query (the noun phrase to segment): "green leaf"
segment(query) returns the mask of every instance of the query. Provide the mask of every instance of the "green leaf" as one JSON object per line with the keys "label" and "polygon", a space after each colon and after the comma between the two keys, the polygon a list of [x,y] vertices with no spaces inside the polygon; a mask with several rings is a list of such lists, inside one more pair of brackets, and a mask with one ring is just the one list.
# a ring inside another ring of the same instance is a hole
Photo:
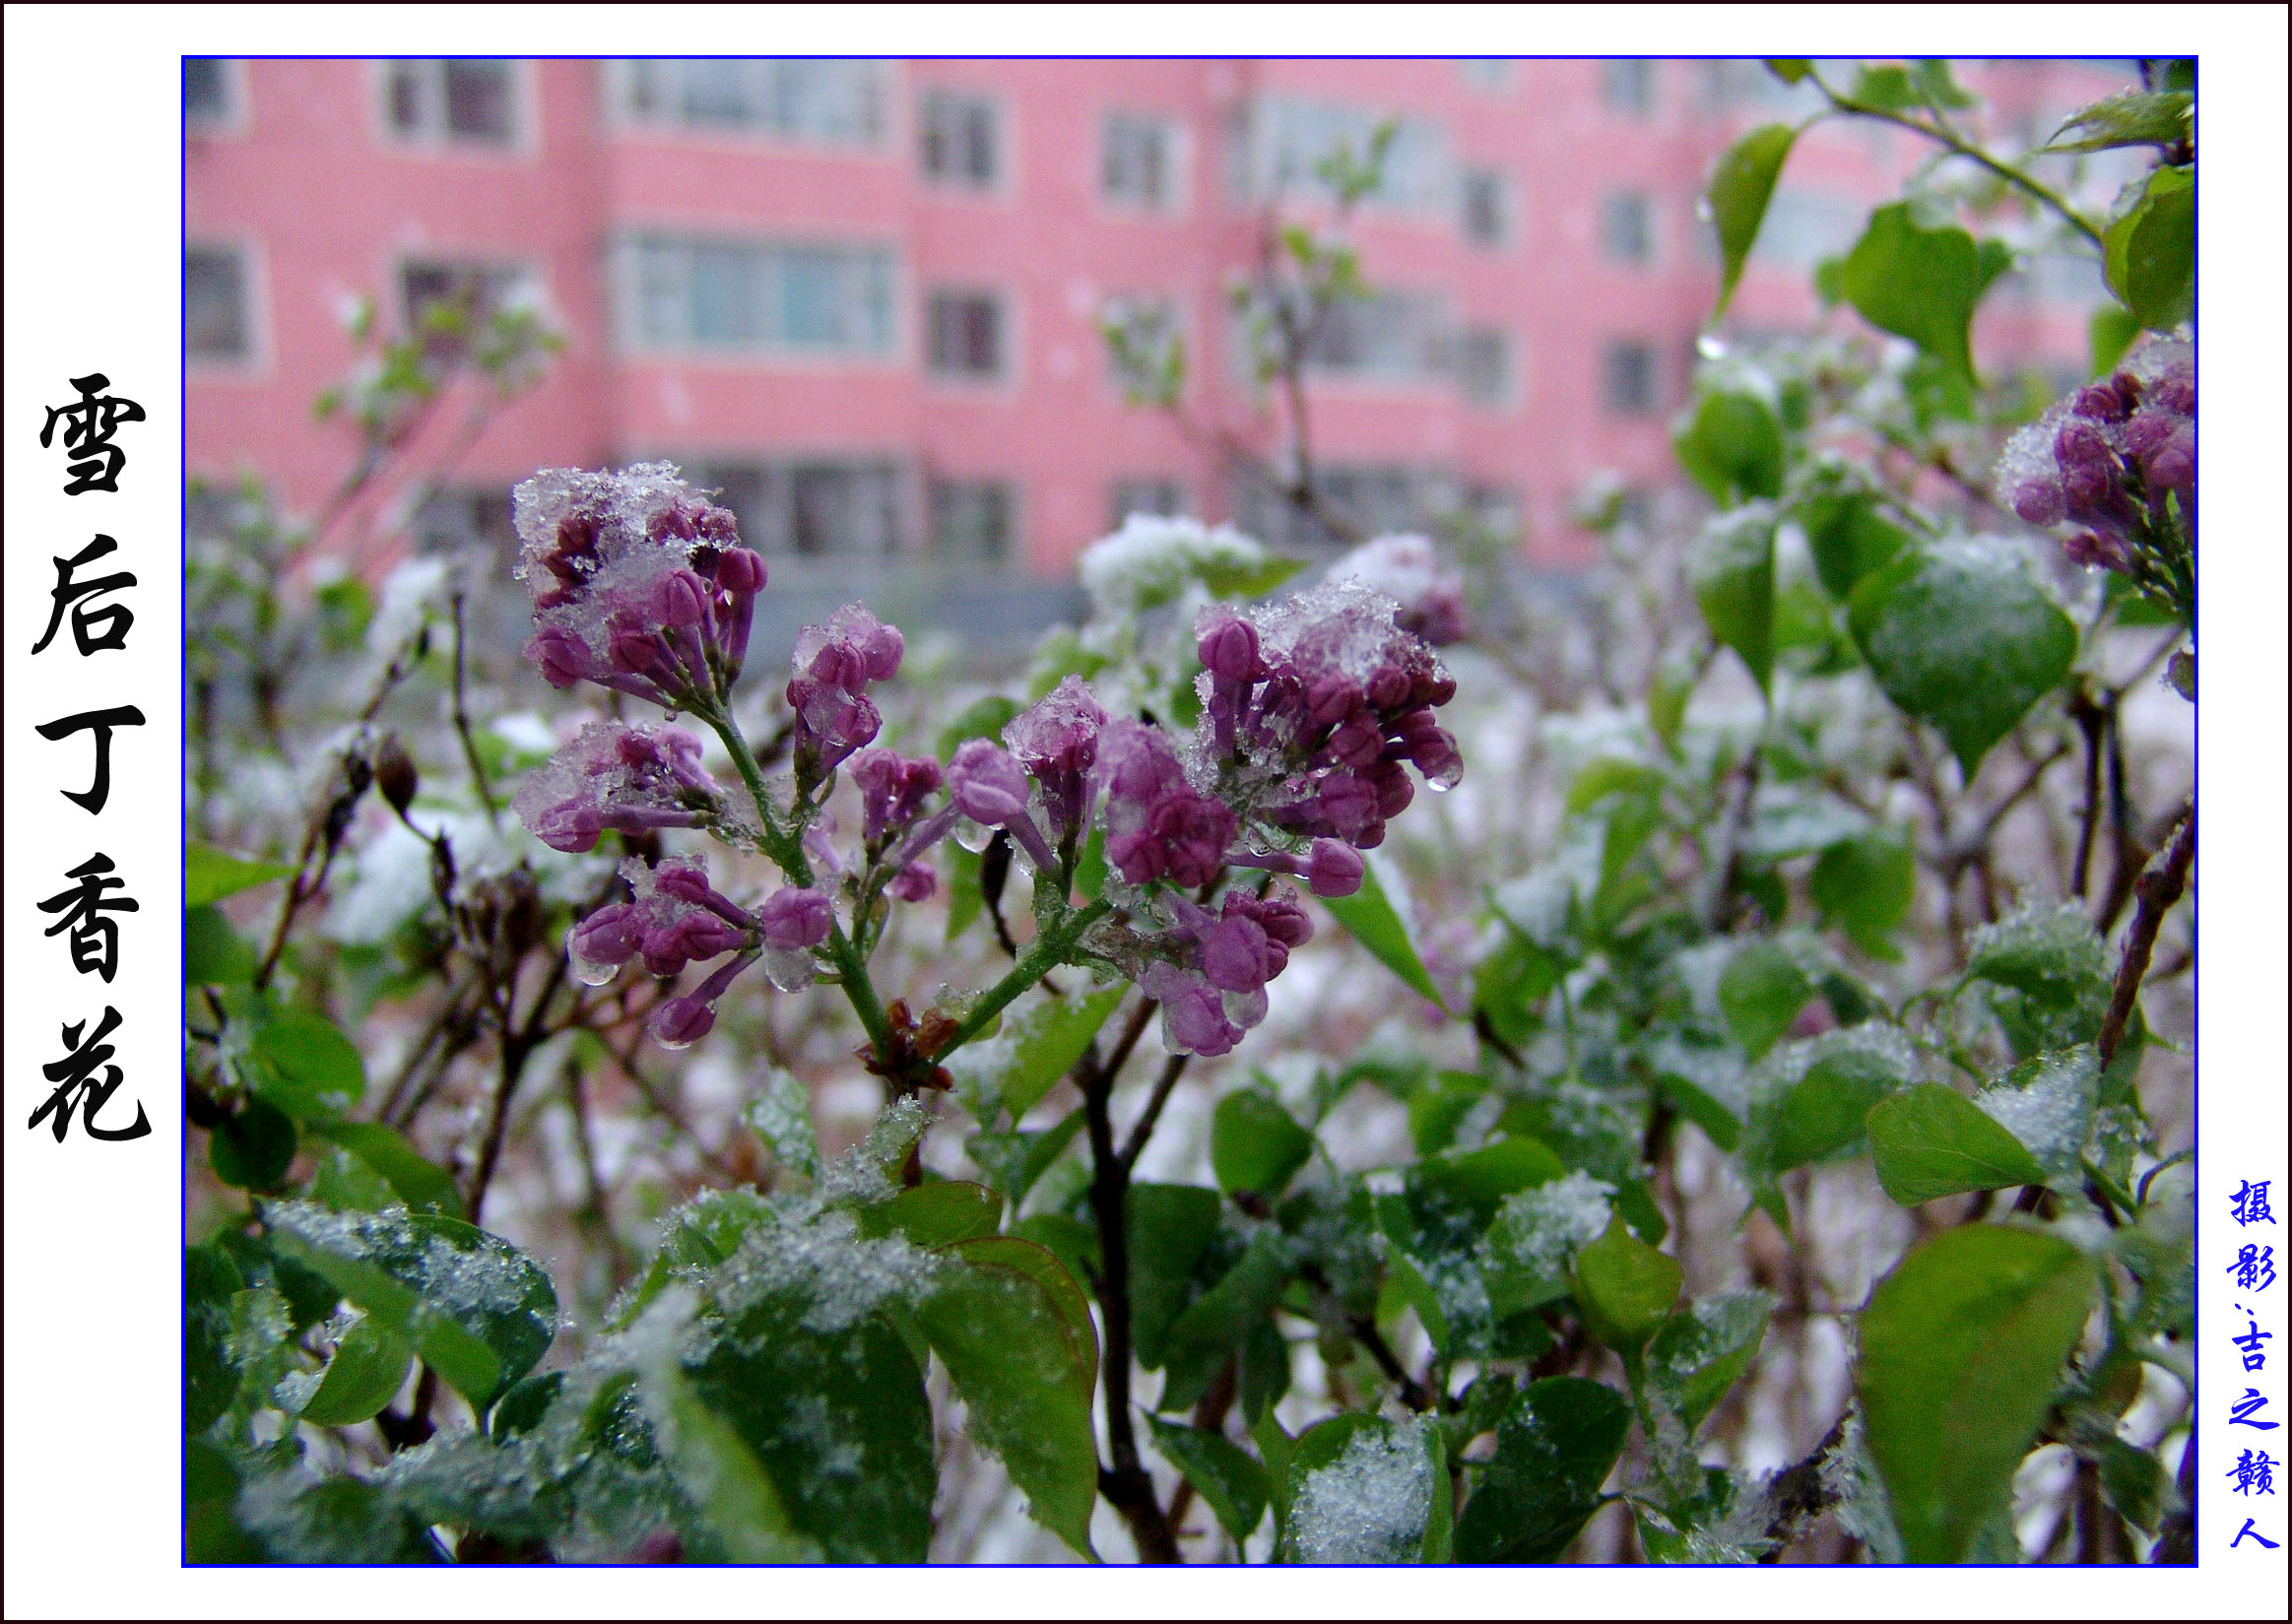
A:
{"label": "green leaf", "polygon": [[1884,110],[1899,111],[1920,106],[1924,98],[1919,85],[1909,68],[1893,64],[1871,65],[1866,64],[1857,66],[1854,82],[1847,98],[1862,106]]}
{"label": "green leaf", "polygon": [[1955,226],[1929,227],[1918,223],[1909,204],[1897,203],[1874,210],[1866,230],[1840,266],[1839,287],[1845,298],[1875,328],[1910,340],[1968,384],[1975,379],[1969,337],[1971,321],[1986,281],[1974,237]]}
{"label": "green leaf", "polygon": [[1806,78],[1813,69],[1812,59],[1762,59],[1763,68],[1786,86],[1795,86]]}
{"label": "green leaf", "polygon": [[1795,958],[1783,945],[1770,940],[1755,940],[1738,948],[1730,958],[1719,982],[1718,997],[1729,1030],[1752,1061],[1761,1058],[1791,1027],[1815,991]]}
{"label": "green leaf", "polygon": [[1513,1136],[1474,1149],[1423,1157],[1405,1172],[1406,1189],[1447,1199],[1466,1206],[1475,1223],[1485,1226],[1507,1196],[1564,1177],[1567,1170],[1559,1156],[1533,1137]]}
{"label": "green leaf", "polygon": [[2112,292],[2150,330],[2166,331],[2188,319],[2194,310],[2195,252],[2195,185],[2194,167],[2166,167],[2153,169],[2135,201],[2110,225],[2104,234],[2105,276]]}
{"label": "green leaf", "polygon": [[1585,812],[1609,796],[1616,795],[1636,800],[1660,797],[1668,781],[1662,770],[1621,757],[1602,756],[1587,764],[1570,786],[1563,810],[1570,817]]}
{"label": "green leaf", "polygon": [[184,915],[184,981],[187,986],[213,985],[220,986],[242,985],[251,982],[259,965],[255,946],[235,932],[219,909],[209,904],[187,909]]}
{"label": "green leaf", "polygon": [[1003,1200],[995,1191],[975,1183],[943,1179],[900,1191],[887,1201],[861,1208],[857,1216],[861,1233],[877,1240],[897,1231],[918,1247],[934,1249],[998,1231]]}
{"label": "green leaf", "polygon": [[1133,1342],[1140,1364],[1150,1371],[1161,1367],[1168,1332],[1185,1304],[1190,1277],[1216,1234],[1220,1210],[1218,1193],[1199,1187],[1136,1182],[1128,1190],[1126,1211],[1127,1252],[1130,1258]]}
{"label": "green leaf", "polygon": [[1558,1560],[1599,1507],[1601,1486],[1619,1458],[1631,1417],[1625,1397],[1604,1385],[1569,1376],[1533,1382],[1516,1397],[1496,1428],[1496,1448],[1455,1527],[1455,1556],[1460,1563],[1547,1564]]}
{"label": "green leaf", "polygon": [[398,1132],[378,1124],[317,1121],[306,1124],[308,1131],[336,1144],[382,1178],[402,1202],[418,1211],[428,1211],[459,1219],[467,1217],[451,1174],[420,1155]]}
{"label": "green leaf", "polygon": [[636,1288],[620,1300],[605,1329],[621,1332],[634,1323],[644,1309],[680,1278],[709,1271],[729,1260],[752,1229],[778,1224],[778,1215],[759,1193],[749,1189],[703,1190],[668,1215],[658,1247]]}
{"label": "green leaf", "polygon": [[1046,995],[1019,1015],[1007,1017],[999,1037],[950,1056],[950,1068],[985,1107],[978,1112],[981,1122],[990,1122],[1001,1108],[1015,1124],[1077,1064],[1104,1022],[1131,989],[1126,982],[1060,998]]}
{"label": "green leaf", "polygon": [[[2067,118],[2041,152],[2054,153],[2090,153],[2131,146],[2171,147],[2192,135],[2194,97],[2186,91],[2133,91],[2128,90],[2089,104]],[[2063,140],[2072,132],[2082,132],[2073,139]]]}
{"label": "green leaf", "polygon": [[839,1330],[823,1331],[810,1319],[817,1305],[810,1292],[773,1293],[746,1309],[684,1374],[693,1394],[714,1417],[729,1425],[772,1486],[784,1520],[782,1531],[810,1540],[828,1562],[921,1562],[927,1559],[936,1477],[933,1422],[919,1360],[895,1329],[873,1315]]}
{"label": "green leaf", "polygon": [[298,1120],[341,1118],[357,1105],[366,1082],[362,1057],[350,1039],[325,1017],[297,1010],[287,1010],[258,1018],[245,1055],[244,1069],[256,1092]]}
{"label": "green leaf", "polygon": [[964,1147],[1015,1210],[1034,1186],[1057,1161],[1083,1126],[1084,1108],[1078,1106],[1050,1128],[1041,1131],[982,1132],[971,1136]]}
{"label": "green leaf", "polygon": [[1996,924],[1976,929],[1969,941],[1968,978],[2009,987],[2042,1004],[2062,1008],[2085,1003],[2096,990],[2108,987],[2112,980],[2106,943],[2076,903],[2063,903],[2058,906],[2029,908]]}
{"label": "green leaf", "polygon": [[1004,1235],[958,1242],[939,1255],[960,1264],[915,1311],[916,1320],[966,1405],[970,1434],[1001,1458],[1012,1479],[1028,1497],[1030,1514],[1083,1555],[1090,1555],[1088,1525],[1096,1494],[1097,1457],[1090,1413],[1099,1351],[1085,1297],[1053,1255],[1032,1243]]}
{"label": "green leaf", "polygon": [[301,1411],[302,1420],[330,1426],[346,1426],[368,1420],[378,1413],[400,1390],[411,1368],[414,1352],[406,1340],[368,1316],[356,1322],[341,1338],[319,1385]]}
{"label": "green leaf", "polygon": [[1714,636],[1740,657],[1763,691],[1771,680],[1775,614],[1774,561],[1775,525],[1771,509],[1762,506],[1715,519],[1704,531],[1688,560],[1688,576],[1699,608]]}
{"label": "green leaf", "polygon": [[768,1146],[781,1167],[815,1181],[821,1175],[821,1160],[811,1113],[811,1093],[805,1083],[780,1067],[767,1067],[756,1094],[742,1111],[742,1123]]}
{"label": "green leaf", "polygon": [[557,1334],[557,1300],[545,1269],[509,1243],[458,1220],[426,1212],[336,1213],[309,1202],[275,1202],[260,1209],[276,1248],[321,1275],[344,1296],[407,1341],[437,1374],[481,1409],[537,1364]]}
{"label": "green leaf", "polygon": [[1910,547],[1856,586],[1850,605],[1849,625],[1879,685],[1893,705],[1941,732],[1969,779],[1988,750],[2067,675],[2079,642],[2074,624],[2044,591],[2017,555],[1994,544],[1960,541]]}
{"label": "green leaf", "polygon": [[1870,1110],[1881,1100],[1910,1081],[1885,1056],[1870,1049],[1839,1047],[1821,1055],[1792,1083],[1762,1109],[1765,1171],[1779,1173],[1830,1157],[1862,1141]]}
{"label": "green leaf", "polygon": [[214,1172],[226,1185],[260,1192],[275,1190],[283,1183],[297,1150],[297,1135],[294,1120],[259,1096],[245,1099],[240,1109],[218,1124],[209,1136],[209,1161]]}
{"label": "green leaf", "polygon": [[1797,130],[1787,125],[1769,123],[1745,133],[1721,156],[1705,193],[1721,248],[1722,282],[1711,319],[1715,321],[1726,310],[1754,242],[1781,170],[1792,149]]}
{"label": "green leaf", "polygon": [[1768,1293],[1754,1291],[1710,1298],[1698,1298],[1671,1314],[1650,1339],[1642,1355],[1641,1368],[1645,1385],[1669,1409],[1677,1414],[1690,1437],[1746,1370],[1761,1344],[1776,1302]]}
{"label": "green leaf", "polygon": [[1782,493],[1786,457],[1782,426],[1770,402],[1743,389],[1701,390],[1690,414],[1673,427],[1673,450],[1687,473],[1724,508],[1751,499],[1776,497]]}
{"label": "green leaf", "polygon": [[246,1287],[246,1281],[229,1253],[211,1245],[183,1249],[184,1308],[184,1425],[187,1436],[203,1433],[228,1410],[238,1390],[238,1374],[229,1339],[229,1301]]}
{"label": "green leaf", "polygon": [[1192,1426],[1175,1424],[1149,1414],[1146,1418],[1157,1449],[1184,1475],[1239,1547],[1262,1520],[1269,1502],[1269,1480],[1265,1465],[1219,1434]]}
{"label": "green leaf", "polygon": [[1487,1079],[1472,1072],[1443,1072],[1428,1079],[1411,1094],[1407,1102],[1412,1145],[1420,1155],[1429,1155],[1450,1147],[1462,1121],[1490,1088]]}
{"label": "green leaf", "polygon": [[[2096,379],[2109,375],[2139,336],[2141,329],[2139,318],[2120,304],[2111,301],[2095,309],[2089,319],[2088,330],[2090,375]],[[2111,582],[2130,585],[2124,577],[2112,575]],[[2159,624],[2166,619],[2160,613]]]}
{"label": "green leaf", "polygon": [[757,1564],[795,1564],[818,1560],[818,1549],[796,1533],[774,1481],[748,1445],[736,1423],[715,1411],[672,1359],[655,1360],[642,1377],[646,1413],[670,1473],[713,1532],[729,1561]]}
{"label": "green leaf", "polygon": [[2060,1370],[2084,1331],[2095,1288],[2094,1268],[2071,1244],[2055,1236],[1997,1225],[1972,1225],[1942,1232],[1917,1247],[1876,1290],[1860,1321],[1861,1362],[1858,1373],[1867,1443],[1885,1485],[1908,1561],[1949,1563],[1964,1560],[1977,1527],[2007,1498],[2012,1479],[2055,1397]]}
{"label": "green leaf", "polygon": [[1841,603],[1849,600],[1856,585],[1866,575],[1889,561],[1910,541],[1909,534],[1882,516],[1874,497],[1858,491],[1833,491],[1807,497],[1794,509],[1803,529],[1824,590]]}
{"label": "green leaf", "polygon": [[184,848],[184,907],[191,910],[294,873],[294,866],[245,859],[194,842]]}
{"label": "green leaf", "polygon": [[1239,1261],[1206,1292],[1185,1307],[1170,1326],[1163,1354],[1166,1378],[1156,1407],[1167,1412],[1195,1403],[1214,1382],[1225,1361],[1275,1307],[1293,1270],[1289,1245],[1277,1227],[1266,1226],[1254,1235]]}
{"label": "green leaf", "polygon": [[946,869],[946,891],[948,898],[948,917],[943,942],[950,944],[984,914],[984,906],[981,885],[981,854],[969,851],[958,843],[950,841],[941,848],[938,859]]}
{"label": "green leaf", "polygon": [[1203,559],[1195,572],[1212,597],[1223,599],[1261,597],[1278,587],[1305,567],[1306,559],[1270,553],[1259,559],[1251,560],[1219,556]]}
{"label": "green leaf", "polygon": [[1293,1174],[1311,1157],[1313,1135],[1296,1122],[1269,1090],[1247,1087],[1225,1095],[1218,1102],[1212,1116],[1211,1152],[1212,1167],[1220,1189],[1229,1194],[1247,1191],[1270,1197],[1278,1195]]}
{"label": "green leaf", "polygon": [[1026,707],[1019,701],[1004,695],[988,695],[973,702],[941,730],[936,742],[936,753],[941,760],[950,759],[960,745],[972,739],[983,738],[999,742],[1004,728]]}
{"label": "green leaf", "polygon": [[1871,1108],[1866,1124],[1875,1169],[1881,1186],[1892,1200],[1906,1207],[1958,1193],[2045,1183],[2045,1170],[2013,1136],[1971,1102],[1942,1084],[1923,1083],[1884,1098]]}
{"label": "green leaf", "polygon": [[1916,892],[1916,856],[1907,838],[1891,829],[1873,829],[1839,840],[1822,849],[1809,877],[1809,894],[1826,922],[1838,925],[1862,949],[1875,957],[1890,959],[1900,957],[1891,938],[1908,914]]}
{"label": "green leaf", "polygon": [[1633,1237],[1618,1219],[1598,1239],[1579,1252],[1575,1267],[1575,1296],[1588,1330],[1604,1343],[1627,1355],[1638,1351],[1664,1323],[1678,1295],[1684,1278],[1678,1262]]}
{"label": "green leaf", "polygon": [[1360,888],[1350,897],[1323,899],[1323,904],[1345,931],[1412,989],[1445,1009],[1445,1005],[1421,959],[1402,910],[1408,906],[1408,891],[1400,870],[1380,851],[1369,851]]}

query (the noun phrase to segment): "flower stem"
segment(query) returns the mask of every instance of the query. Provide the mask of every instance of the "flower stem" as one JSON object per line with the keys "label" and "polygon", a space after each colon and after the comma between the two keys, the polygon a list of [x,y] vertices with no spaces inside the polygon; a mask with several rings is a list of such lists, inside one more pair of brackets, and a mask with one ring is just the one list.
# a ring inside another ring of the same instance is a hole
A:
{"label": "flower stem", "polygon": [[1032,942],[1008,973],[974,1002],[958,1025],[952,1038],[931,1058],[941,1061],[977,1035],[1004,1007],[1059,965],[1086,929],[1111,911],[1111,904],[1099,899],[1057,918]]}

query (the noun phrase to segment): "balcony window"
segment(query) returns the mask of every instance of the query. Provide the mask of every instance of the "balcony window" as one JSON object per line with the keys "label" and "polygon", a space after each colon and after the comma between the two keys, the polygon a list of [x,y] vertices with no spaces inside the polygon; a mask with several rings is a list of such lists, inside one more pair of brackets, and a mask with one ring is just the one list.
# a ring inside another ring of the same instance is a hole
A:
{"label": "balcony window", "polygon": [[934,557],[952,564],[997,565],[1008,562],[1014,539],[1015,497],[1011,486],[998,481],[933,480],[930,489],[930,528]]}
{"label": "balcony window", "polygon": [[1490,247],[1503,245],[1508,235],[1509,212],[1506,181],[1502,173],[1491,169],[1468,169],[1462,174],[1461,187],[1462,229],[1467,240],[1478,246]]}
{"label": "balcony window", "polygon": [[1434,295],[1387,290],[1365,297],[1342,299],[1329,307],[1313,331],[1306,347],[1306,364],[1324,375],[1418,382],[1446,374],[1450,328],[1443,301]]}
{"label": "balcony window", "polygon": [[747,135],[825,146],[869,146],[881,140],[885,124],[885,66],[877,60],[770,59],[658,59],[629,61],[624,68],[625,107],[632,121],[684,129]]}
{"label": "balcony window", "polygon": [[923,172],[928,179],[945,185],[979,190],[992,189],[999,180],[997,110],[994,101],[984,97],[935,90],[923,96],[920,117]]}
{"label": "balcony window", "polygon": [[1654,259],[1652,209],[1647,194],[1635,191],[1609,194],[1603,201],[1601,217],[1602,251],[1609,259],[1630,264],[1648,264]]}
{"label": "balcony window", "polygon": [[852,246],[737,242],[649,235],[634,239],[631,247],[633,307],[628,335],[640,348],[781,352],[857,357],[886,356],[893,345],[894,261],[889,250]]}
{"label": "balcony window", "polygon": [[1603,406],[1610,415],[1632,417],[1654,414],[1659,408],[1656,354],[1651,344],[1637,340],[1610,341],[1603,353],[1602,382]]}
{"label": "balcony window", "polygon": [[1177,128],[1167,120],[1136,114],[1109,114],[1102,125],[1101,158],[1101,182],[1103,197],[1116,204],[1151,209],[1166,209],[1175,202]]}
{"label": "balcony window", "polygon": [[183,304],[185,356],[193,362],[242,363],[252,358],[254,351],[249,278],[243,254],[231,248],[186,247],[183,258]]}
{"label": "balcony window", "polygon": [[1265,201],[1288,195],[1326,202],[1334,196],[1330,173],[1332,160],[1343,154],[1355,164],[1366,162],[1379,127],[1392,126],[1375,186],[1366,191],[1365,202],[1404,212],[1446,212],[1455,206],[1457,180],[1454,161],[1443,126],[1417,118],[1387,118],[1370,106],[1271,96],[1258,98],[1240,112],[1231,132],[1229,182],[1240,201]]}
{"label": "balcony window", "polygon": [[388,63],[386,81],[387,121],[392,135],[405,142],[500,147],[512,146],[516,138],[514,64],[502,59],[402,59]]}
{"label": "balcony window", "polygon": [[992,293],[940,292],[932,293],[928,309],[928,346],[930,370],[937,377],[971,380],[991,380],[1004,373],[1005,327],[1002,301]]}
{"label": "balcony window", "polygon": [[718,491],[717,500],[735,513],[745,542],[769,556],[824,559],[884,557],[901,552],[903,476],[897,464],[886,460],[861,458],[770,462],[686,460],[687,477],[696,487]]}

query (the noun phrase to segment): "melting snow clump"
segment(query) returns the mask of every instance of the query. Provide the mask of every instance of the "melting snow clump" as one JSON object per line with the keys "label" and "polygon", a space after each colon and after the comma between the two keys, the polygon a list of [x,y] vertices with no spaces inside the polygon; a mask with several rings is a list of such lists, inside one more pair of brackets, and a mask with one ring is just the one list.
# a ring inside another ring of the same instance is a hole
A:
{"label": "melting snow clump", "polygon": [[1415,1426],[1390,1428],[1366,1427],[1357,1432],[1335,1462],[1307,1474],[1290,1512],[1288,1528],[1299,1561],[1313,1564],[1394,1564],[1414,1561],[1429,1518],[1433,1488],[1430,1454]]}

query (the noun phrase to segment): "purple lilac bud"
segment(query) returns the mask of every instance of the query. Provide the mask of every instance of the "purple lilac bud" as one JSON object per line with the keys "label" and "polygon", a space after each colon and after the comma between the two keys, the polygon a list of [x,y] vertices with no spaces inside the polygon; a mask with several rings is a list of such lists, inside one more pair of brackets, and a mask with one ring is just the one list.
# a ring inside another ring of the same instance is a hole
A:
{"label": "purple lilac bud", "polygon": [[884,887],[885,894],[901,902],[920,903],[929,900],[936,891],[938,878],[934,865],[917,859],[909,863],[888,880]]}
{"label": "purple lilac bud", "polygon": [[669,999],[657,1008],[651,1026],[654,1037],[665,1048],[683,1050],[710,1032],[716,1019],[716,1005],[733,981],[753,963],[753,957],[744,955],[719,968],[689,993]]}
{"label": "purple lilac bud", "polygon": [[574,853],[593,851],[601,832],[700,826],[718,812],[719,787],[702,769],[699,740],[679,728],[593,722],[525,780],[513,806],[532,833],[556,850]]}
{"label": "purple lilac bud", "polygon": [[1463,576],[1440,566],[1431,543],[1422,536],[1402,535],[1377,538],[1340,558],[1329,570],[1331,580],[1349,577],[1393,599],[1398,604],[1397,624],[1436,648],[1459,642],[1470,634],[1470,617],[1463,596]]}
{"label": "purple lilac bud", "polygon": [[516,527],[524,545],[516,574],[533,588],[537,632],[525,651],[556,687],[586,680],[671,708],[724,695],[739,671],[764,571],[761,559],[740,545],[733,516],[690,491],[673,465],[652,462],[615,473],[546,470],[519,486],[513,497]]}
{"label": "purple lilac bud", "polygon": [[1193,789],[1174,747],[1161,729],[1123,718],[1109,724],[1100,736],[1093,777],[1105,796],[1106,856],[1128,883],[1141,886],[1160,879],[1186,888],[1212,882],[1223,866],[1224,855],[1239,827],[1232,810]]}
{"label": "purple lilac bud", "polygon": [[886,680],[896,674],[903,652],[903,639],[896,629],[883,624],[863,607],[855,603],[836,612],[826,626],[806,626],[798,636],[791,661],[793,675],[785,694],[795,713],[795,752],[799,784],[817,783],[860,747],[871,743],[880,729],[882,717],[863,691],[869,682]]}
{"label": "purple lilac bud", "polygon": [[678,974],[688,962],[754,945],[757,934],[753,919],[708,884],[705,867],[698,859],[669,859],[649,869],[631,859],[622,870],[635,896],[631,906],[640,935],[639,953],[651,973],[663,977]]}
{"label": "purple lilac bud", "polygon": [[778,890],[756,911],[755,918],[765,944],[778,951],[799,951],[816,947],[828,939],[834,924],[833,908],[827,896],[816,889],[789,886]]}
{"label": "purple lilac bud", "polygon": [[1313,842],[1305,872],[1309,887],[1316,896],[1324,898],[1340,898],[1351,895],[1360,889],[1366,866],[1358,852],[1339,841],[1321,837]]}
{"label": "purple lilac bud", "polygon": [[1087,788],[1099,735],[1108,719],[1083,682],[1070,675],[1046,697],[1016,716],[1003,731],[1003,740],[1016,759],[1041,788],[1050,839],[1060,841],[1088,822]]}
{"label": "purple lilac bud", "polygon": [[1023,768],[1010,752],[986,739],[965,740],[951,758],[945,775],[953,808],[979,824],[1006,828],[1038,874],[1057,874],[1059,862],[1028,810],[1028,782]]}
{"label": "purple lilac bud", "polygon": [[1230,1053],[1244,1035],[1244,1029],[1227,1018],[1223,998],[1205,980],[1162,962],[1148,965],[1139,978],[1142,990],[1160,1004],[1163,1043],[1171,1052],[1212,1057]]}
{"label": "purple lilac bud", "polygon": [[593,912],[573,928],[568,939],[568,951],[575,977],[587,986],[604,985],[612,980],[620,968],[639,952],[643,932],[637,912],[630,904],[615,902]]}
{"label": "purple lilac bud", "polygon": [[849,769],[863,796],[863,835],[871,851],[881,851],[885,838],[902,833],[922,812],[925,801],[943,782],[939,762],[926,757],[906,758],[885,747],[872,747],[854,753]]}
{"label": "purple lilac bud", "polygon": [[2065,555],[2076,563],[2133,573],[2139,552],[2156,544],[2150,526],[2166,521],[2168,495],[2177,499],[2181,523],[2194,540],[2195,467],[2194,362],[2185,340],[2159,339],[2143,344],[2109,380],[2080,389],[2013,437],[1997,464],[1997,485],[2015,513],[2032,526],[2078,525],[2081,531],[2063,543]]}

